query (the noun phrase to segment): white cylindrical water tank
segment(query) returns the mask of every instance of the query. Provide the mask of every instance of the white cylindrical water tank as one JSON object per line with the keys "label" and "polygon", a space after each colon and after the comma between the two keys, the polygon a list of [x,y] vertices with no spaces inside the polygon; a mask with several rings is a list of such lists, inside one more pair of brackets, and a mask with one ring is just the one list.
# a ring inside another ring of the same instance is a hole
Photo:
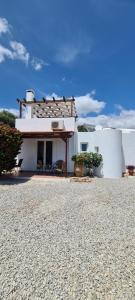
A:
{"label": "white cylindrical water tank", "polygon": [[35,93],[31,88],[30,90],[26,90],[26,101],[29,102],[33,102],[34,101]]}
{"label": "white cylindrical water tank", "polygon": [[108,178],[114,178],[121,177],[122,175],[122,134],[121,130],[113,129],[108,129],[110,128],[99,131],[99,148],[100,148],[99,152],[102,154],[103,158],[103,177]]}

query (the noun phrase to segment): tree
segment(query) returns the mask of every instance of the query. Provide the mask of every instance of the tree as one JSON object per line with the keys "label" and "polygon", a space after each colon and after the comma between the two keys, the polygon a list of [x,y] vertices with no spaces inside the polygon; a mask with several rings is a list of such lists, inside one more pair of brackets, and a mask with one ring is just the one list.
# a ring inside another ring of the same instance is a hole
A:
{"label": "tree", "polygon": [[10,171],[15,166],[16,162],[16,157],[19,153],[20,147],[21,149],[22,139],[21,134],[17,129],[13,128],[12,128],[8,125],[2,124],[4,125],[0,125],[0,173],[1,175],[2,171]]}
{"label": "tree", "polygon": [[78,132],[88,132],[87,127],[86,129],[85,125],[78,125],[77,130],[78,128]]}
{"label": "tree", "polygon": [[7,124],[11,127],[15,127],[15,122],[16,116],[13,114],[5,110],[4,110],[0,112],[0,124],[3,123],[3,124]]}

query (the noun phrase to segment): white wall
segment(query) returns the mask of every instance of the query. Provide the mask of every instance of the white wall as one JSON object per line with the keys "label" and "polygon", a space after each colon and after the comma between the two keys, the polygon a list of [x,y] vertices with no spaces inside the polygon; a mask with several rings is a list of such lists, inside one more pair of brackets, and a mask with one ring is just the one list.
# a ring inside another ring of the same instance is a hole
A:
{"label": "white wall", "polygon": [[76,131],[76,124],[74,116],[69,118],[41,118],[23,119],[16,119],[16,128],[22,132],[51,132],[53,131],[51,127],[52,122],[56,121],[60,121],[63,120],[64,122],[64,127],[65,127],[64,131]]}
{"label": "white wall", "polygon": [[95,131],[94,134],[94,146],[99,146],[99,153],[101,153],[103,157],[103,164],[102,175],[106,178],[114,178],[121,177],[122,175],[122,133],[120,130],[112,129],[106,129],[104,130]]}
{"label": "white wall", "polygon": [[37,162],[37,144],[35,139],[23,139],[23,143],[21,148],[21,152],[18,157],[19,159],[22,158],[23,160],[22,166],[21,169],[24,170],[32,170],[32,171],[36,170]]}
{"label": "white wall", "polygon": [[103,160],[103,167],[98,169],[98,175],[103,177],[110,178],[121,177],[122,175],[122,134],[120,130],[108,129],[104,129],[106,130],[99,130],[92,132],[79,132],[78,135],[78,151],[79,153],[81,149],[80,147],[81,143],[88,143],[88,147],[87,151],[90,152],[90,151],[95,152],[95,147],[99,146],[99,153],[102,154]]}
{"label": "white wall", "polygon": [[124,155],[123,162],[123,168],[125,171],[125,167],[128,165],[134,165],[135,167],[135,131],[128,131],[126,132],[122,132],[122,137],[123,151]]}

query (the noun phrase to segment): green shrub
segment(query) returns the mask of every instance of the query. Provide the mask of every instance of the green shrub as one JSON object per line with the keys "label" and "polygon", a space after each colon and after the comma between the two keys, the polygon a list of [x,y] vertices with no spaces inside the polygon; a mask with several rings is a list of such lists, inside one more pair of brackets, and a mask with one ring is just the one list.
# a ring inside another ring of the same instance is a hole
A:
{"label": "green shrub", "polygon": [[94,166],[95,168],[99,167],[102,161],[102,155],[98,153],[90,152],[86,152],[84,153],[80,153],[73,156],[72,155],[72,159],[75,163],[82,164],[87,168],[89,169],[89,173],[92,174]]}
{"label": "green shrub", "polygon": [[93,153],[93,166],[95,167],[99,167],[102,161],[102,155],[98,153]]}
{"label": "green shrub", "polygon": [[21,147],[22,141],[21,133],[16,129],[14,128],[12,128],[8,125],[0,125],[0,173],[1,175],[2,171],[10,171],[15,166],[16,162],[16,157],[18,154]]}
{"label": "green shrub", "polygon": [[84,164],[84,153],[80,153],[80,154],[73,155],[72,158],[73,161],[79,164]]}

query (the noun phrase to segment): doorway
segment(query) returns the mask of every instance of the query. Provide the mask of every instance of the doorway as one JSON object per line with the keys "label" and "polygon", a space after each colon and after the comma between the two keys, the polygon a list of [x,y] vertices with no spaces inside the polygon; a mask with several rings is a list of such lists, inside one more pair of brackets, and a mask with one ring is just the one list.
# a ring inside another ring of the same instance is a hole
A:
{"label": "doorway", "polygon": [[53,149],[52,145],[52,141],[46,141],[46,165],[52,165],[52,147]]}
{"label": "doorway", "polygon": [[37,146],[37,169],[43,169],[44,157],[44,142],[42,141],[38,141]]}

